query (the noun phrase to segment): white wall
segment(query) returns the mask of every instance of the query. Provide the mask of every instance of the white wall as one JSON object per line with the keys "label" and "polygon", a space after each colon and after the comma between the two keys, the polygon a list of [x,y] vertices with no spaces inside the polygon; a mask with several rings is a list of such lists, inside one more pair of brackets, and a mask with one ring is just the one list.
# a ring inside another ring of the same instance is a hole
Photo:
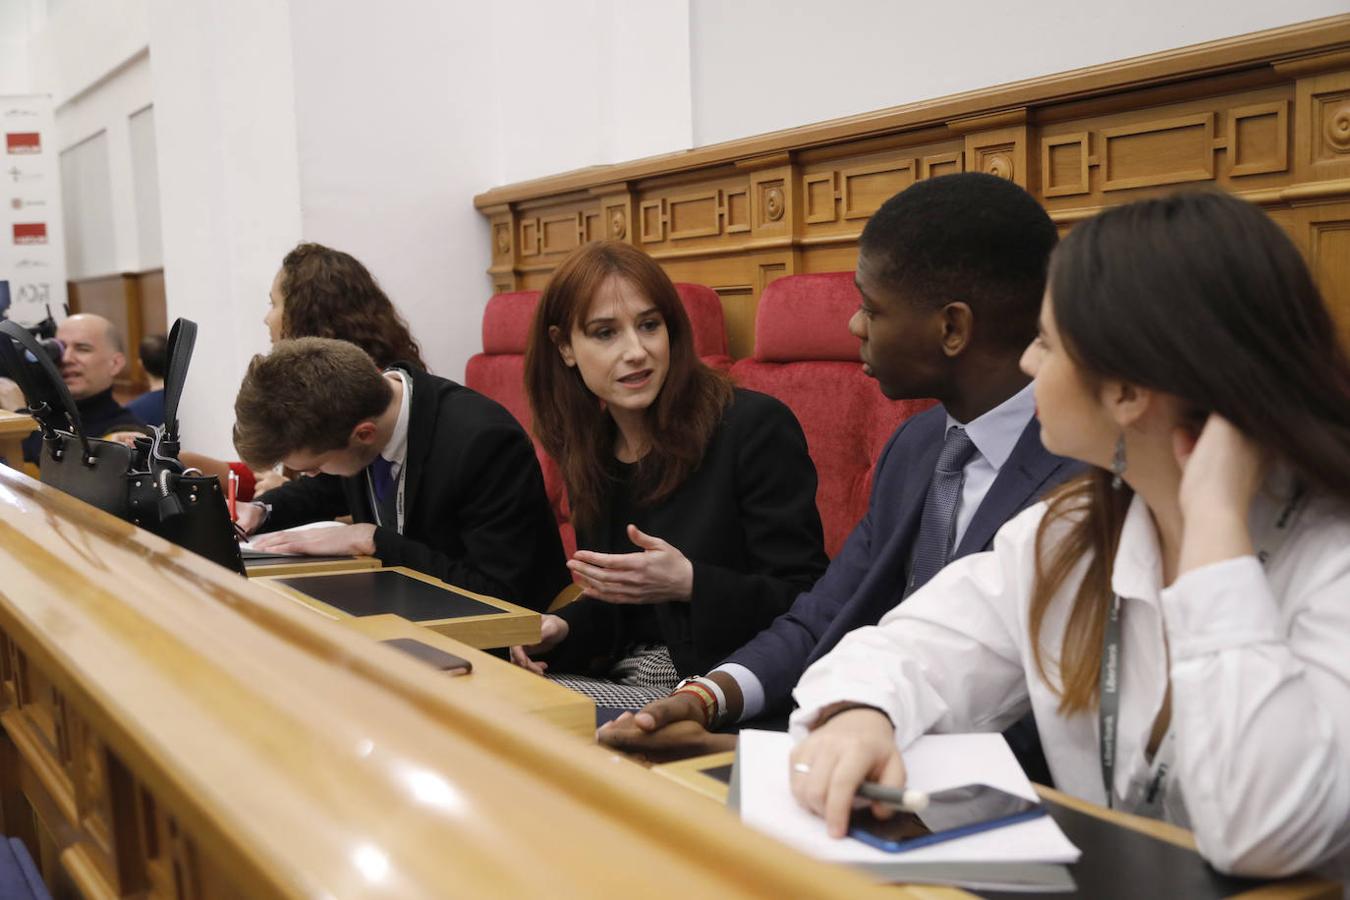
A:
{"label": "white wall", "polygon": [[116,271],[116,246],[109,166],[109,144],[107,131],[100,131],[60,152],[60,171],[65,232],[67,277],[74,280]]}
{"label": "white wall", "polygon": [[140,269],[145,270],[163,267],[162,236],[157,148],[153,105],[139,110],[128,117],[128,130],[135,220]]}
{"label": "white wall", "polygon": [[688,146],[691,138],[686,3],[626,3],[616,0],[567,3],[467,4],[385,3],[377,7],[355,0],[291,0],[297,122],[304,237],[348,251],[368,265],[409,321],[437,373],[460,380],[466,359],[481,348],[481,313],[490,293],[488,225],[472,206],[472,197],[491,185]]}
{"label": "white wall", "polygon": [[29,2],[32,33],[30,44],[30,65],[34,90],[52,94],[59,111],[62,104],[113,75],[120,67],[144,52],[148,41],[149,0],[68,0],[58,3],[47,0],[5,0],[9,2]]}
{"label": "white wall", "polygon": [[[489,293],[487,224],[471,205],[473,195],[495,185],[701,145],[1342,12],[1346,0],[1237,0],[1218,13],[1198,0],[1139,0],[1128,8],[1055,0],[1017,6],[977,0],[960,7],[875,0],[567,0],[517,0],[513,3],[333,0],[0,0],[0,92],[11,78],[21,89],[54,93],[61,148],[106,131],[116,269],[134,271],[154,267],[159,232],[171,314],[196,318],[204,329],[187,406],[188,433],[198,449],[226,455],[234,391],[249,355],[267,347],[262,319],[269,282],[284,252],[302,237],[345,249],[366,262],[410,321],[435,371],[457,379],[480,344],[481,311]],[[25,45],[27,73],[3,51],[21,26],[33,33]],[[146,211],[159,204],[158,230]],[[146,180],[157,179],[158,201]]]}
{"label": "white wall", "polygon": [[990,0],[960,3],[920,3],[889,0],[735,0],[690,0],[694,144],[699,146],[1102,63],[1346,12],[1346,0],[1239,0],[1217,5],[1207,0],[1137,0],[1122,4],[1060,0],[1013,3]]}
{"label": "white wall", "polygon": [[[274,0],[233,0],[228,4],[155,0],[149,22],[168,317],[186,316],[199,323],[200,335],[180,416],[188,447],[232,458],[233,400],[249,356],[266,349],[266,336],[260,324],[267,302],[267,292],[279,259],[301,236],[300,197],[288,5]],[[359,54],[349,62],[361,65]]]}
{"label": "white wall", "polygon": [[[106,223],[97,230],[76,231],[79,222],[103,213],[90,210],[81,215],[77,207],[85,202],[75,197],[67,200],[67,231],[71,280],[123,272],[136,272],[155,268],[161,255],[159,246],[141,246],[137,214],[134,173],[138,163],[130,129],[130,117],[152,103],[154,94],[150,61],[145,45],[126,59],[118,51],[104,58],[110,70],[57,101],[55,124],[57,145],[64,156],[99,134],[107,147],[101,175],[105,185],[84,184],[84,196],[106,196],[110,203]],[[44,31],[44,39],[50,41],[53,37]],[[87,252],[83,244],[92,242]],[[73,7],[62,7],[63,13]]]}
{"label": "white wall", "polygon": [[39,0],[0,0],[0,95],[16,95],[32,93],[32,84],[29,47],[31,33],[45,17],[45,8]]}

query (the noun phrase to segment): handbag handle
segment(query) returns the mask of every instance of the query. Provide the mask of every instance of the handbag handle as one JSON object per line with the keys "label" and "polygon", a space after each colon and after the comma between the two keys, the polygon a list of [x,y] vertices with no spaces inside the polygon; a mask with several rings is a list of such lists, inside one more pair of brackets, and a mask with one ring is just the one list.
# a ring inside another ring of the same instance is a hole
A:
{"label": "handbag handle", "polygon": [[[12,321],[0,322],[0,331],[14,340],[36,359],[56,391],[68,420],[81,443],[86,464],[92,464],[94,456],[75,402],[58,370],[46,353],[26,329]],[[27,370],[22,359],[9,341],[0,339],[0,344],[4,345],[0,352],[27,397],[38,397],[37,392],[29,390],[34,387],[26,378]],[[54,410],[48,410],[45,402],[29,409],[43,426],[44,437],[55,456],[59,459],[59,452],[54,448],[55,434],[49,432],[50,425],[42,417]]]}
{"label": "handbag handle", "polygon": [[179,426],[177,412],[193,353],[197,331],[196,322],[180,317],[175,322],[170,332],[167,347],[169,362],[165,383],[165,428],[164,441],[177,445]]}

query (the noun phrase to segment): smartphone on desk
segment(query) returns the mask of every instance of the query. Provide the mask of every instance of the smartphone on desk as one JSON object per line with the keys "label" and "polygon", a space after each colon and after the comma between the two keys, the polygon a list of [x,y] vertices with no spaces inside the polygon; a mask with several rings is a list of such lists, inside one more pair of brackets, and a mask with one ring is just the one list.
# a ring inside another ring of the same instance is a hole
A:
{"label": "smartphone on desk", "polygon": [[407,638],[393,638],[380,641],[403,652],[450,675],[466,675],[472,673],[472,663],[456,654],[452,654],[418,640]]}
{"label": "smartphone on desk", "polygon": [[855,810],[850,822],[849,835],[870,845],[889,852],[900,852],[1036,818],[1047,813],[1043,805],[983,784],[970,784],[929,794],[929,805],[920,813],[896,811],[889,819],[877,819],[868,807]]}

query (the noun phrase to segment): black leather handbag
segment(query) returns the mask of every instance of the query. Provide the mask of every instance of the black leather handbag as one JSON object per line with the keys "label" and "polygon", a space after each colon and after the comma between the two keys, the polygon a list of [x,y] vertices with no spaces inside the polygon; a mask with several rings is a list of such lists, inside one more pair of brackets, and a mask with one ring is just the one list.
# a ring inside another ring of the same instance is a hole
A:
{"label": "black leather handbag", "polygon": [[39,466],[41,481],[244,575],[241,558],[219,479],[184,467],[180,460],[177,410],[195,344],[196,324],[179,318],[171,330],[167,350],[169,362],[165,386],[165,424],[155,428],[153,434],[138,438],[134,449],[117,442],[87,437],[77,408],[56,367],[26,330],[12,322],[0,323],[0,362],[18,383],[43,434]]}

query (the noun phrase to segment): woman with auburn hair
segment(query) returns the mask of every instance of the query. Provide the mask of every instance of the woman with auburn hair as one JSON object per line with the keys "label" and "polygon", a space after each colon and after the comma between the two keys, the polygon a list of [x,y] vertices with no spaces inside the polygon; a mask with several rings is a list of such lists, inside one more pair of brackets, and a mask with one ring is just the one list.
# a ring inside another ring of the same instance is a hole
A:
{"label": "woman with auburn hair", "polygon": [[1087,800],[1191,827],[1202,855],[1221,871],[1273,877],[1317,867],[1343,880],[1350,871],[1350,368],[1326,307],[1296,247],[1260,209],[1215,192],[1142,201],[1110,210],[1075,228],[1053,255],[1038,337],[1022,358],[1035,390],[1045,447],[1100,467],[1005,525],[990,552],[955,561],[873,628],[857,630],[806,672],[796,691],[791,781],[795,797],[842,837],[859,782],[905,783],[902,751],[923,732],[998,731],[1033,709],[1056,787]]}
{"label": "woman with auburn hair", "polygon": [[670,692],[681,676],[703,673],[788,608],[797,594],[814,583],[827,564],[815,498],[817,479],[800,426],[785,405],[765,395],[732,387],[727,378],[698,361],[689,320],[672,282],[652,259],[624,242],[597,242],[581,247],[561,263],[544,290],[531,329],[524,373],[536,437],[562,468],[580,548],[568,564],[584,595],[557,614],[545,616],[540,644],[511,650],[515,662],[594,697],[602,708],[635,709]]}

